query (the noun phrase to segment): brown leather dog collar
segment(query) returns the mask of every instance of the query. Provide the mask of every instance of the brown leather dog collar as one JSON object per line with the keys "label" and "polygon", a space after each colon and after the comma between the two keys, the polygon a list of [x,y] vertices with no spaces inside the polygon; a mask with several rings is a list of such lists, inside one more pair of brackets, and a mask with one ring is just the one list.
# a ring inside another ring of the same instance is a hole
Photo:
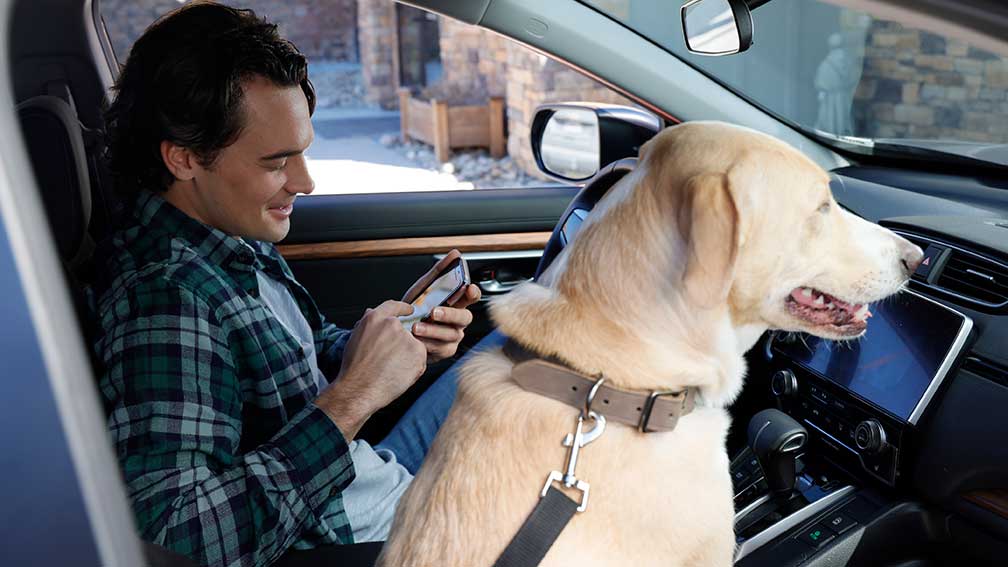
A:
{"label": "brown leather dog collar", "polygon": [[[596,392],[590,409],[605,416],[606,419],[637,427],[642,432],[672,431],[676,426],[679,418],[692,412],[695,406],[697,388],[691,387],[677,391],[653,391],[649,393],[636,393],[609,387],[603,383]],[[503,347],[504,354],[513,360],[515,365],[512,371],[512,379],[524,389],[567,404],[579,409],[584,409],[588,394],[601,377],[589,377],[572,370],[556,358],[540,356],[511,339]]]}

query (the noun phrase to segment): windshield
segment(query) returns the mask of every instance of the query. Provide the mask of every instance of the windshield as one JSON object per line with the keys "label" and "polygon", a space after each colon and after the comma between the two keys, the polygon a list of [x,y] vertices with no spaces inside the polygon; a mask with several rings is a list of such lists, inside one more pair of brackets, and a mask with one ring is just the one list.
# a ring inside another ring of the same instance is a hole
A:
{"label": "windshield", "polygon": [[721,57],[697,56],[686,51],[677,3],[660,0],[584,0],[587,4],[619,21],[769,111],[807,131],[822,135],[837,143],[866,150],[904,146],[929,151],[938,151],[1008,165],[1008,81],[1006,59],[957,39],[816,0],[774,0],[753,11],[753,46],[744,53]]}

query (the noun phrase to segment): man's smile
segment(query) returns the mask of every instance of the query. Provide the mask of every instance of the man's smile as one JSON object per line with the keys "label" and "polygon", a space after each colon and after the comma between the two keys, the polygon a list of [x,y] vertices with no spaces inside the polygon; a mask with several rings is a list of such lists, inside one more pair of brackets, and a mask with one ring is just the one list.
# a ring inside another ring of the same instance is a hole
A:
{"label": "man's smile", "polygon": [[289,217],[293,209],[294,202],[292,199],[289,203],[282,205],[276,205],[268,207],[268,211],[273,215],[285,218]]}

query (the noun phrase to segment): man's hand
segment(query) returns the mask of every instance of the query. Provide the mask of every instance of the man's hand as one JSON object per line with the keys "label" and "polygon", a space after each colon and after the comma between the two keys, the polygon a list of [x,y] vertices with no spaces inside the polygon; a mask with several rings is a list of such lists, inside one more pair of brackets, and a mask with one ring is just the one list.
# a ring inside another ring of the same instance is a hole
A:
{"label": "man's hand", "polygon": [[350,339],[345,348],[339,375],[332,385],[324,390],[315,402],[338,426],[347,440],[352,439],[363,424],[372,414],[398,397],[422,375],[426,367],[427,350],[422,342],[406,331],[397,317],[412,313],[412,305],[390,300],[373,309],[368,309],[355,326]]}
{"label": "man's hand", "polygon": [[460,298],[450,306],[442,306],[434,309],[429,319],[413,325],[413,334],[422,342],[426,349],[428,363],[433,363],[455,355],[464,334],[464,329],[472,322],[473,316],[467,307],[479,300],[481,296],[478,286],[470,284]]}
{"label": "man's hand", "polygon": [[[426,347],[428,365],[452,356],[456,353],[458,346],[464,335],[464,330],[472,321],[472,314],[466,309],[481,298],[479,286],[469,284],[451,305],[435,308],[427,320],[414,324],[411,331]],[[420,293],[455,260],[462,256],[456,248],[449,252],[415,283],[403,296],[403,301],[409,303]]]}

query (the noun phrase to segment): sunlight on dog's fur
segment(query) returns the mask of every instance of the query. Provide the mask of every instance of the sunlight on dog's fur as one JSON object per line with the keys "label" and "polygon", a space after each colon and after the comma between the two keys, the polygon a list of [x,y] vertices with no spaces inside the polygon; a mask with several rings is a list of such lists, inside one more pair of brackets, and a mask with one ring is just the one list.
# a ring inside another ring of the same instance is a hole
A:
{"label": "sunlight on dog's fur", "polygon": [[[721,123],[697,122],[668,128],[641,148],[639,165],[611,189],[583,225],[578,236],[537,283],[526,284],[493,302],[492,314],[501,331],[541,354],[553,355],[587,375],[604,374],[609,385],[641,392],[699,387],[701,398],[696,411],[682,418],[673,432],[642,434],[632,427],[610,422],[602,436],[581,451],[576,475],[592,485],[587,511],[573,517],[541,565],[731,565],[734,548],[732,488],[724,440],[731,420],[724,408],[740,391],[745,370],[743,355],[766,329],[801,331],[832,339],[861,336],[870,313],[866,305],[900,290],[922,252],[897,235],[842,210],[831,197],[828,174],[798,151],[766,135]],[[386,566],[491,566],[535,506],[547,474],[565,465],[564,435],[572,431],[579,410],[521,389],[510,378],[512,363],[497,349],[474,356],[463,368],[457,398],[423,466],[399,505],[393,529],[379,563]]]}

